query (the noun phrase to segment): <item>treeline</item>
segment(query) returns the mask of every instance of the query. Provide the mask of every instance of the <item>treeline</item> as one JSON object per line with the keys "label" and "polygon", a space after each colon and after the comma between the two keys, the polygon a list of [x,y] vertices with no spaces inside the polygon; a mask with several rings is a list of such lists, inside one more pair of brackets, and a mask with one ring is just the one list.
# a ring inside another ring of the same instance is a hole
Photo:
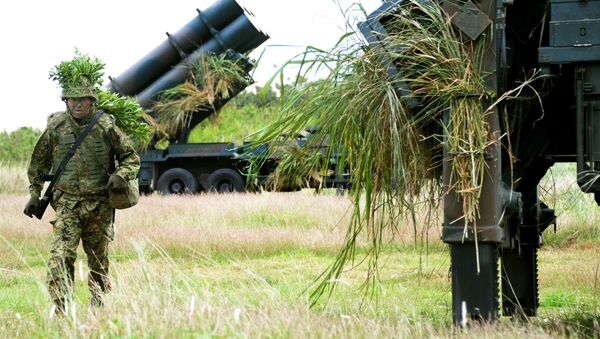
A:
{"label": "treeline", "polygon": [[[255,87],[253,91],[244,91],[231,100],[229,104],[224,106],[218,115],[213,116],[194,128],[189,138],[189,142],[240,142],[250,134],[262,128],[271,122],[279,112],[279,97],[275,91],[271,90],[265,91]],[[29,161],[34,146],[42,131],[31,127],[22,127],[17,130],[9,132],[5,131],[0,132],[0,161],[19,162]]]}
{"label": "treeline", "polygon": [[9,132],[5,131],[0,132],[0,161],[21,162],[29,161],[33,148],[37,140],[41,133],[41,130],[29,127],[22,127],[14,131]]}
{"label": "treeline", "polygon": [[[266,89],[258,87],[254,87],[252,91],[244,91],[231,100],[228,104],[223,107],[218,114],[210,117],[194,128],[191,132],[188,141],[193,143],[208,142],[231,142],[240,143],[253,133],[256,132],[271,123],[280,112],[280,98],[277,92],[270,88]],[[280,90],[279,86],[276,86],[277,90]]]}
{"label": "treeline", "polygon": [[277,114],[279,114],[279,105],[274,104],[264,107],[257,107],[253,105],[247,105],[240,107],[233,105],[226,105],[219,113],[202,122],[191,131],[188,141],[193,143],[206,142],[231,142],[240,143],[253,133],[263,128],[272,122]]}
{"label": "treeline", "polygon": [[[230,102],[238,108],[244,107],[249,105],[254,106],[260,108],[269,106],[275,103],[279,100],[278,94],[274,90],[270,88],[264,88],[256,86],[253,91],[244,91],[240,93],[234,98]],[[278,91],[280,86],[277,86]]]}

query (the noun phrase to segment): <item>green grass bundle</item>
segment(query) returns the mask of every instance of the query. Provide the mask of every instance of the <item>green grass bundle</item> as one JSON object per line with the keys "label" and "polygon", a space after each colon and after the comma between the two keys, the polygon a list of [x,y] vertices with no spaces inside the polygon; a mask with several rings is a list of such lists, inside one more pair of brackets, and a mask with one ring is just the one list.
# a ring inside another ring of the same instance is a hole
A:
{"label": "green grass bundle", "polygon": [[105,90],[98,90],[98,100],[95,106],[114,116],[117,126],[134,141],[134,143],[138,149],[149,142],[153,129],[152,124],[153,118],[144,113],[140,105],[133,98],[127,97]]}
{"label": "green grass bundle", "polygon": [[268,189],[279,191],[287,191],[313,187],[318,189],[323,187],[323,178],[332,173],[327,169],[323,169],[323,164],[326,153],[316,152],[308,147],[301,147],[295,144],[288,144],[284,149],[275,170],[269,177],[266,184]]}
{"label": "green grass bundle", "polygon": [[249,81],[246,73],[239,64],[223,55],[206,54],[191,70],[190,79],[182,84],[166,90],[160,94],[159,99],[152,107],[153,114],[156,118],[159,131],[174,137],[185,125],[189,115],[195,112],[208,110],[216,112],[215,105],[217,100],[230,98],[235,87],[241,83],[245,83]]}
{"label": "green grass bundle", "polygon": [[[489,134],[489,127],[486,121],[487,109],[483,104],[494,98],[495,94],[486,88],[484,74],[480,70],[483,54],[482,50],[472,50],[470,46],[463,44],[455,34],[449,20],[435,3],[409,1],[401,13],[388,23],[388,30],[394,32],[384,43],[390,52],[388,56],[400,65],[406,81],[415,96],[424,104],[420,112],[425,112],[424,118],[433,122],[441,121],[443,112],[449,112],[448,121],[443,124],[445,140],[443,144],[451,158],[452,168],[450,181],[463,200],[463,208],[465,225],[475,222],[479,215],[478,207],[485,166],[484,149],[494,142],[496,137]],[[480,46],[487,45],[481,42]]]}
{"label": "green grass bundle", "polygon": [[[336,260],[321,277],[321,283],[311,297],[316,298],[332,288],[348,262],[353,260],[358,237],[364,237],[368,244],[369,280],[374,283],[377,279],[377,261],[386,237],[393,237],[406,217],[422,206],[435,207],[443,195],[441,169],[444,146],[452,160],[452,184],[464,202],[465,224],[476,221],[484,169],[484,149],[495,140],[489,133],[482,101],[491,97],[484,84],[484,75],[480,70],[480,51],[471,50],[455,35],[448,19],[434,1],[425,7],[421,2],[407,1],[385,25],[390,35],[384,39],[385,50],[374,51],[355,39],[355,34],[346,34],[332,51],[326,51],[310,48],[303,56],[302,61],[291,61],[305,69],[302,78],[319,69],[330,69],[327,78],[297,86],[287,95],[282,117],[259,133],[257,144],[270,143],[284,135],[294,136],[308,125],[318,125],[321,129],[313,135],[312,145],[329,147],[328,159],[333,156],[349,168],[354,209],[347,231],[345,243]],[[377,54],[384,53],[401,69],[402,74],[393,80],[389,77]],[[422,104],[416,112],[408,109],[407,98],[400,95],[397,89],[400,82],[408,84],[412,96]],[[297,159],[296,164],[304,164],[303,159]],[[321,172],[325,172],[328,166],[325,162]],[[281,152],[274,146],[270,152]]]}
{"label": "green grass bundle", "polygon": [[50,79],[58,82],[60,86],[64,89],[80,87],[84,83],[97,88],[101,86],[103,82],[104,70],[105,64],[99,59],[83,53],[76,49],[74,59],[67,61],[63,61],[52,68],[49,74]]}

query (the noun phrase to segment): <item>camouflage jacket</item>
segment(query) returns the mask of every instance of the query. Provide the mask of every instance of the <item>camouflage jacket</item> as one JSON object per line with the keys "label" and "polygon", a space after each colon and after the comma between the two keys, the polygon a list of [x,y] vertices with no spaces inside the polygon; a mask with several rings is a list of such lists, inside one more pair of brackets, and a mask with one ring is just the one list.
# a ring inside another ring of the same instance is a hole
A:
{"label": "camouflage jacket", "polygon": [[[64,172],[55,184],[55,188],[60,191],[75,196],[84,197],[92,195],[101,196],[108,196],[105,187],[111,174],[115,174],[126,180],[136,179],[140,165],[140,159],[128,137],[115,125],[114,118],[108,114],[103,114],[86,137],[66,166]],[[48,125],[35,145],[28,169],[28,176],[30,183],[29,191],[32,197],[39,197],[43,186],[43,175],[52,173],[57,168],[67,152],[80,133],[84,131],[93,114],[89,115],[80,122],[67,113],[60,112],[51,115],[48,119]]]}

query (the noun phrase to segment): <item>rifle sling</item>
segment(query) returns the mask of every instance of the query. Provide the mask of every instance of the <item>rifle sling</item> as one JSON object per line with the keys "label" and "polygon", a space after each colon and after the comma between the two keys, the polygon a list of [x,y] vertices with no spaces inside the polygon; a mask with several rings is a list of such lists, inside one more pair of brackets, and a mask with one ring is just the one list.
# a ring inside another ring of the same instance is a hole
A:
{"label": "rifle sling", "polygon": [[63,159],[54,173],[51,181],[42,199],[43,200],[48,200],[51,198],[54,185],[58,180],[62,174],[67,164],[83,141],[100,117],[104,112],[103,110],[99,110],[95,112],[95,113],[91,121],[87,125],[85,130],[81,133],[79,135],[74,144],[71,145],[71,147]]}

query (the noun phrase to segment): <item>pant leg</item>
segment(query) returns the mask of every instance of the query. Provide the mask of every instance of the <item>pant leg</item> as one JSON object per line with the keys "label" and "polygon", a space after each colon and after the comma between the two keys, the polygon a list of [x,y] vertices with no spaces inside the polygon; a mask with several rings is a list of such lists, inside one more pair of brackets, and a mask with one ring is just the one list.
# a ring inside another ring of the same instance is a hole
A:
{"label": "pant leg", "polygon": [[112,210],[106,201],[86,201],[86,212],[83,226],[82,227],[82,241],[84,250],[87,256],[88,266],[90,270],[88,278],[88,286],[93,296],[98,296],[101,292],[106,294],[110,289],[110,281],[108,275],[109,271],[108,248],[109,241],[112,241]]}
{"label": "pant leg", "polygon": [[77,208],[77,202],[67,201],[58,201],[57,206],[56,222],[54,222],[52,243],[50,252],[51,256],[48,263],[48,274],[47,278],[49,291],[51,296],[55,302],[63,302],[65,298],[70,298],[72,295],[74,280],[74,266],[77,254],[77,249],[81,236],[81,224]]}

